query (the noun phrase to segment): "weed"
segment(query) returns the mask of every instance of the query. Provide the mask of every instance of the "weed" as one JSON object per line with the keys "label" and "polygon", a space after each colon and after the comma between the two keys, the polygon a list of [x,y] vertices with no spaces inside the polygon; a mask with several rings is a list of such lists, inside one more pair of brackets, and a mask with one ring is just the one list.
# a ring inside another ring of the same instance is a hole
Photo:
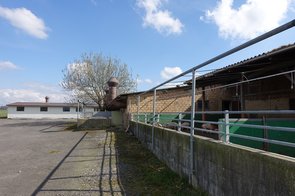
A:
{"label": "weed", "polygon": [[117,148],[119,156],[118,159],[118,165],[120,173],[120,180],[122,184],[125,189],[127,195],[208,195],[201,190],[194,189],[187,181],[179,176],[171,170],[162,162],[157,159],[150,151],[143,147],[141,143],[133,136],[128,135],[121,131],[115,131],[115,144]]}

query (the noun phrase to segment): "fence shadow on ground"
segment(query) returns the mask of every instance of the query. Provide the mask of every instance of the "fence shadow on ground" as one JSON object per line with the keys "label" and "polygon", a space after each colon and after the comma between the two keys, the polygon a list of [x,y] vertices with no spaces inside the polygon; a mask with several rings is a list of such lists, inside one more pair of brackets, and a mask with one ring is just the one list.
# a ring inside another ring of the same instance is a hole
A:
{"label": "fence shadow on ground", "polygon": [[32,194],[33,195],[105,195],[148,195],[152,194],[163,195],[173,195],[176,193],[182,195],[204,195],[203,192],[194,190],[185,180],[181,178],[169,169],[154,156],[151,152],[144,148],[141,144],[135,137],[125,133],[122,129],[114,127],[106,130],[100,130],[80,131],[85,132],[81,138],[65,156],[55,167],[40,184]]}
{"label": "fence shadow on ground", "polygon": [[98,131],[85,132],[82,137],[48,175],[40,184],[32,194],[33,195],[46,195],[50,194],[57,195],[85,195],[93,194],[101,195],[105,194],[110,195],[124,195],[124,192],[118,180],[117,167],[117,161],[116,151],[114,150],[113,139],[114,135],[110,132],[102,130]]}

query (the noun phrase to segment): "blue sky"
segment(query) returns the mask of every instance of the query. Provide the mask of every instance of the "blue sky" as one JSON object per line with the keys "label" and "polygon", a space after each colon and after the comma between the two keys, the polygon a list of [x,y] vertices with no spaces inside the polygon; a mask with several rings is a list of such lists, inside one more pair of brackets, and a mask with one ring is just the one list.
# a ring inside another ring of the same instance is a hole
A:
{"label": "blue sky", "polygon": [[[18,101],[43,101],[45,96],[49,96],[51,102],[64,102],[64,93],[59,85],[62,80],[62,70],[85,52],[95,52],[118,58],[127,64],[138,81],[138,90],[146,90],[188,69],[263,33],[289,21],[295,19],[295,0],[191,0],[187,1],[175,0],[67,0],[0,0],[0,105]],[[215,69],[273,49],[285,44],[295,43],[295,28],[269,39],[223,60],[213,64],[203,69]]]}

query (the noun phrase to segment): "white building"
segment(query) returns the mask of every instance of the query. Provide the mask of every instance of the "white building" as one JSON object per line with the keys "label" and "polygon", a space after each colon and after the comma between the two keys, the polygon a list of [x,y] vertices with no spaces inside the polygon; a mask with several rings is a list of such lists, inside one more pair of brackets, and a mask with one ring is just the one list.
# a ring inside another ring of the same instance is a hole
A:
{"label": "white building", "polygon": [[89,105],[81,107],[81,104],[79,108],[80,112],[78,112],[78,104],[70,103],[59,103],[37,102],[16,102],[7,105],[8,107],[8,113],[7,117],[10,118],[24,118],[35,119],[48,118],[52,119],[69,118],[75,118],[86,115],[89,117],[93,116],[98,110],[98,106],[96,105]]}

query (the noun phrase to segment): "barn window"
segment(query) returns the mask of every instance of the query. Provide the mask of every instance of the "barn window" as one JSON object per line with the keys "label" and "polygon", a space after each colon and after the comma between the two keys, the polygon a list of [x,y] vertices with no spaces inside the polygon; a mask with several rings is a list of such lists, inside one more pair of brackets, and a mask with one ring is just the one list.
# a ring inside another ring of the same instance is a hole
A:
{"label": "barn window", "polygon": [[63,107],[63,112],[70,112],[70,107]]}
{"label": "barn window", "polygon": [[16,109],[16,111],[24,111],[24,107],[22,106],[18,106]]}
{"label": "barn window", "polygon": [[48,111],[48,107],[40,107],[40,111],[43,112],[47,112]]}

